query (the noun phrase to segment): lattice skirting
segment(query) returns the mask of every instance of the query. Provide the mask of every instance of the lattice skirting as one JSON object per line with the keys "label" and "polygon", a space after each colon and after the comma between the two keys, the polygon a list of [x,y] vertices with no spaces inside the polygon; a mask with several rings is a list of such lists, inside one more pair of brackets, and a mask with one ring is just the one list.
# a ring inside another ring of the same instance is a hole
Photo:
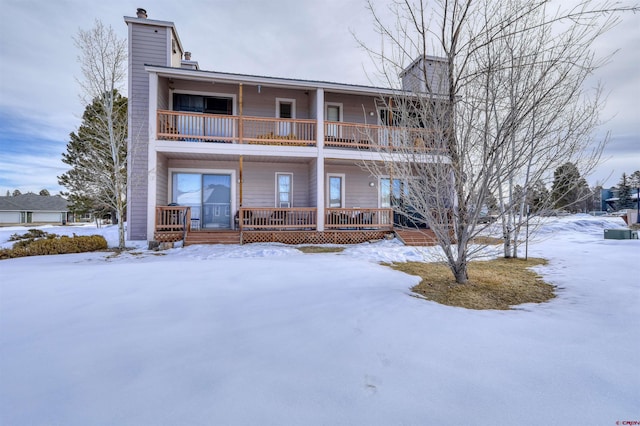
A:
{"label": "lattice skirting", "polygon": [[374,240],[384,239],[387,234],[392,234],[392,231],[382,231],[373,230],[369,231],[327,231],[323,232],[309,231],[243,231],[241,238],[242,244],[265,242],[277,242],[294,245],[305,244],[356,244]]}
{"label": "lattice skirting", "polygon": [[183,238],[183,232],[156,232],[155,234],[154,232],[154,237],[155,241],[162,242],[177,242],[182,240]]}

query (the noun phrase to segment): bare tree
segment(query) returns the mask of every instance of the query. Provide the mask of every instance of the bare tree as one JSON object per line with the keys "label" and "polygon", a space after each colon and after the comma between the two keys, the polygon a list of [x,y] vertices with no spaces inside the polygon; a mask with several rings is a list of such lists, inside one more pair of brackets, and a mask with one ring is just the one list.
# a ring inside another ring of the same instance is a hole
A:
{"label": "bare tree", "polygon": [[82,162],[79,166],[83,168],[81,176],[84,181],[82,196],[88,196],[100,207],[114,211],[117,217],[119,232],[119,248],[125,248],[124,218],[125,220],[127,185],[127,103],[120,94],[126,79],[126,40],[119,39],[111,27],[106,27],[98,20],[91,30],[80,30],[74,40],[79,52],[78,60],[81,66],[82,77],[79,81],[82,91],[81,97],[87,109],[90,119],[84,119],[83,124],[86,128],[83,133],[86,146]]}
{"label": "bare tree", "polygon": [[[599,122],[598,116],[602,103],[599,88],[588,94],[584,88],[585,79],[609,58],[595,58],[592,47],[595,40],[619,21],[620,11],[639,9],[608,2],[598,4],[588,0],[569,10],[550,10],[548,0],[511,0],[500,2],[489,0],[442,0],[434,2],[401,0],[391,5],[394,22],[386,22],[370,1],[369,8],[384,43],[381,50],[368,49],[380,74],[391,87],[398,87],[397,94],[381,101],[387,113],[382,118],[389,136],[380,148],[385,160],[371,167],[374,174],[394,176],[404,183],[394,207],[400,215],[416,217],[416,211],[435,234],[457,283],[467,283],[467,263],[482,248],[472,242],[487,225],[481,223],[481,215],[491,197],[497,196],[503,227],[505,257],[518,256],[517,240],[522,226],[527,221],[526,194],[533,183],[548,180],[555,167],[568,161],[581,166],[583,176],[599,162],[603,142],[592,146],[591,132]],[[516,194],[515,187],[519,184],[524,189]],[[425,129],[407,131],[404,127]]]}

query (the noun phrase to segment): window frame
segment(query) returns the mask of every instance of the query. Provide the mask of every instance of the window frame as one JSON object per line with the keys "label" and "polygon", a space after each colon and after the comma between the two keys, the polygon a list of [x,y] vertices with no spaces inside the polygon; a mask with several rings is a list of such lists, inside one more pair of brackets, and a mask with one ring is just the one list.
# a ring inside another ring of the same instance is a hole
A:
{"label": "window frame", "polygon": [[[342,173],[327,173],[326,176],[326,184],[325,182],[326,188],[325,201],[328,208],[346,208],[346,174]],[[340,207],[332,207],[330,202],[331,200],[330,196],[331,192],[331,187],[330,183],[332,177],[337,177],[341,178],[341,193],[340,195],[341,199],[341,203]]]}
{"label": "window frame", "polygon": [[[293,208],[293,172],[276,172],[275,175],[275,208]],[[280,204],[280,196],[281,192],[279,188],[279,176],[288,176],[290,177],[289,206],[287,207],[282,207]]]}

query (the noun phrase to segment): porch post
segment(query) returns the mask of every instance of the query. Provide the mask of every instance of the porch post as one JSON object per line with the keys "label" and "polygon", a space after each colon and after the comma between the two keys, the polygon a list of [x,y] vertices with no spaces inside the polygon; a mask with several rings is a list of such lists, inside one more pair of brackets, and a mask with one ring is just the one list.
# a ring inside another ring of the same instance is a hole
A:
{"label": "porch post", "polygon": [[[158,78],[157,74],[153,72],[149,74],[149,108],[148,106],[149,115],[148,119],[149,125],[149,136],[148,155],[147,186],[146,190],[147,194],[147,228],[146,237],[148,242],[154,239],[155,225],[156,218],[157,192],[156,188],[157,182],[156,176],[158,172],[157,169],[158,166],[156,148],[157,130],[157,113],[158,91]],[[133,186],[130,181],[129,185]]]}
{"label": "porch post", "polygon": [[243,144],[243,84],[239,82],[239,118],[238,120],[239,144]]}
{"label": "porch post", "polygon": [[324,90],[318,87],[316,97],[317,131],[316,130],[318,154],[316,162],[317,200],[316,199],[317,213],[317,231],[322,232],[324,231],[325,209],[325,191],[324,182],[325,182],[324,153]]}

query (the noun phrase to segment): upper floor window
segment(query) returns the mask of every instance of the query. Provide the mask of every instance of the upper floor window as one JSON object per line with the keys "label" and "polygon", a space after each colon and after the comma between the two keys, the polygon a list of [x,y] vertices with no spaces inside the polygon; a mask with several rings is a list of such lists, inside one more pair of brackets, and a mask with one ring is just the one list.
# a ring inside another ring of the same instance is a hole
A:
{"label": "upper floor window", "polygon": [[174,93],[173,98],[173,108],[175,111],[196,112],[212,114],[233,115],[233,97],[213,96],[196,95],[190,94]]}

